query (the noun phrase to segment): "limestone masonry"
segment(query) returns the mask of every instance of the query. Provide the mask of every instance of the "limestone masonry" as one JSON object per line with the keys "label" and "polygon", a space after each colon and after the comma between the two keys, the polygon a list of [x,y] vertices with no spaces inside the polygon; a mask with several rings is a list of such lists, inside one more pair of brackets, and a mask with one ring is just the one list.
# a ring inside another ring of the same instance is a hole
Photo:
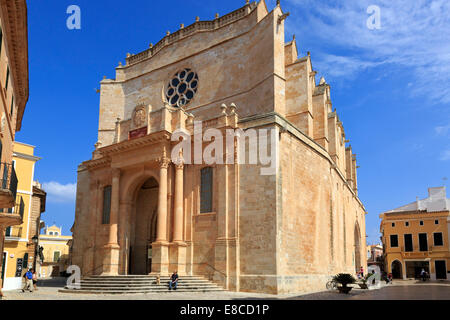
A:
{"label": "limestone masonry", "polygon": [[[287,15],[278,4],[270,13],[262,0],[257,3],[247,3],[244,7],[211,21],[198,21],[170,34],[144,52],[127,56],[125,64],[116,67],[116,78],[101,80],[100,110],[98,138],[91,160],[82,163],[78,170],[77,196],[72,263],[81,267],[83,275],[161,274],[165,276],[177,269],[180,275],[202,275],[233,291],[288,293],[323,290],[331,275],[341,272],[353,273],[362,266],[366,269],[365,224],[365,209],[358,197],[356,158],[346,140],[343,125],[332,106],[329,86],[324,79],[316,83],[310,55],[299,58],[295,40],[285,42],[284,24]],[[273,175],[260,175],[261,164],[193,164],[173,163],[170,158],[171,150],[177,143],[170,140],[175,129],[184,129],[193,135],[194,121],[202,121],[203,128],[230,129],[276,129],[278,141],[279,163],[278,171]]]}

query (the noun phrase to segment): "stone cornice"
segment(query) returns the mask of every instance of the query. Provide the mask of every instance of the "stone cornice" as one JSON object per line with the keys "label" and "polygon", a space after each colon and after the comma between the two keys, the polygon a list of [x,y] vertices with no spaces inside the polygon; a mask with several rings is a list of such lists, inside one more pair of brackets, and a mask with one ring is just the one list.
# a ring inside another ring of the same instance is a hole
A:
{"label": "stone cornice", "polygon": [[43,159],[41,158],[33,155],[29,155],[17,152],[14,152],[13,155],[15,157],[27,160],[33,161],[37,162],[36,161]]}
{"label": "stone cornice", "polygon": [[170,141],[171,136],[169,132],[164,130],[165,131],[156,132],[137,139],[129,140],[103,147],[98,149],[97,151],[101,156],[100,158],[86,161],[81,164],[88,169],[94,169],[102,167],[110,166],[113,154],[114,155],[125,151],[129,151],[139,149],[145,146],[151,145],[157,143]]}
{"label": "stone cornice", "polygon": [[103,147],[98,150],[101,155],[105,156],[109,156],[116,153],[124,151],[128,151],[140,148],[144,146],[149,145],[160,142],[170,140],[171,134],[167,131],[164,130],[150,134],[140,138],[129,140]]}
{"label": "stone cornice", "polygon": [[5,44],[12,77],[15,98],[18,108],[16,124],[16,131],[20,130],[25,107],[28,100],[29,92],[28,52],[27,8],[25,0],[0,0],[0,12],[3,25],[3,34],[6,39]]}
{"label": "stone cornice", "polygon": [[109,166],[111,162],[111,158],[109,157],[103,157],[99,159],[90,160],[83,162],[82,165],[89,170],[98,168],[103,167]]}

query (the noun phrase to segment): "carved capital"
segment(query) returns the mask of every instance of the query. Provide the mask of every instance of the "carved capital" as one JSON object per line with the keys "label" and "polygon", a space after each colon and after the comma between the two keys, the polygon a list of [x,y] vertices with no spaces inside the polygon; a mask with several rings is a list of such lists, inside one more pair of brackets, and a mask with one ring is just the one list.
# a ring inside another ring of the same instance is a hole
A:
{"label": "carved capital", "polygon": [[183,170],[184,168],[184,162],[181,160],[174,162],[174,164],[176,168],[176,170]]}
{"label": "carved capital", "polygon": [[112,178],[120,178],[121,172],[122,171],[118,168],[112,168]]}
{"label": "carved capital", "polygon": [[162,157],[158,159],[158,163],[159,163],[161,169],[167,169],[170,163],[170,159],[165,157]]}

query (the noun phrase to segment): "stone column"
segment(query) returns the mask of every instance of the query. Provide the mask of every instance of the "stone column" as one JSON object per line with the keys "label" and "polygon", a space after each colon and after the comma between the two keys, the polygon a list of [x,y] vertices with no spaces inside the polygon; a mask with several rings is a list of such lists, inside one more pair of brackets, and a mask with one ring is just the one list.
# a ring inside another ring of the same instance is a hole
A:
{"label": "stone column", "polygon": [[184,198],[183,191],[183,174],[184,164],[180,163],[176,165],[175,186],[175,195],[174,218],[174,225],[173,242],[183,242],[183,216],[184,210],[183,202]]}
{"label": "stone column", "polygon": [[169,257],[167,235],[167,172],[170,160],[164,157],[160,161],[160,172],[158,201],[157,232],[156,241],[152,245],[152,267],[151,274],[168,274],[168,263]]}
{"label": "stone column", "polygon": [[89,187],[90,196],[89,201],[89,215],[87,221],[82,220],[77,222],[77,230],[81,229],[85,230],[85,234],[82,239],[84,239],[83,244],[78,244],[77,255],[81,257],[82,265],[82,276],[93,275],[98,275],[100,270],[95,270],[95,261],[97,241],[97,234],[100,216],[101,200],[100,192],[101,188],[99,180],[92,178]]}
{"label": "stone column", "polygon": [[130,233],[128,227],[131,222],[131,218],[132,204],[134,204],[130,201],[120,202],[119,217],[119,238],[118,240],[120,248],[120,253],[121,251],[119,265],[120,269],[119,273],[124,275],[128,275],[129,251],[129,246],[130,240],[129,242]]}
{"label": "stone column", "polygon": [[171,267],[175,269],[182,275],[186,273],[186,244],[184,241],[183,233],[184,221],[184,191],[183,187],[184,181],[183,182],[184,165],[183,161],[179,161],[176,165],[175,182],[175,192],[174,217],[173,242],[171,250]]}
{"label": "stone column", "polygon": [[118,219],[119,215],[120,195],[120,169],[114,168],[112,172],[112,181],[111,202],[110,223],[109,244],[114,245],[118,245]]}
{"label": "stone column", "polygon": [[229,259],[229,245],[228,241],[229,237],[228,232],[228,217],[229,213],[228,192],[229,183],[228,178],[228,165],[224,164],[224,165],[217,166],[215,172],[216,176],[215,178],[220,182],[218,185],[217,192],[218,202],[216,210],[217,222],[217,236],[215,246],[215,260],[214,267],[215,269],[213,279],[223,285],[225,289],[228,289]]}
{"label": "stone column", "polygon": [[104,246],[103,266],[103,270],[102,275],[119,275],[119,265],[120,247],[118,243],[118,224],[120,196],[120,169],[116,168],[112,168],[112,179],[111,202],[110,218],[109,239],[108,243]]}
{"label": "stone column", "polygon": [[169,163],[167,159],[163,159],[160,163],[160,175],[158,201],[157,233],[156,242],[163,242],[167,241],[167,172]]}

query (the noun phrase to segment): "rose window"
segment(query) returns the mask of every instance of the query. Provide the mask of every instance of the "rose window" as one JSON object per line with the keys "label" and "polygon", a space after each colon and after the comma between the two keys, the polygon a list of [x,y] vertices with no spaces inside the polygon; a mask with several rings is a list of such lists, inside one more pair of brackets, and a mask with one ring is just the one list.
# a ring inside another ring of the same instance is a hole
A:
{"label": "rose window", "polygon": [[166,94],[166,98],[169,104],[173,107],[183,107],[187,105],[193,98],[197,91],[198,85],[198,75],[190,69],[184,69],[178,72],[169,82],[167,86]]}

